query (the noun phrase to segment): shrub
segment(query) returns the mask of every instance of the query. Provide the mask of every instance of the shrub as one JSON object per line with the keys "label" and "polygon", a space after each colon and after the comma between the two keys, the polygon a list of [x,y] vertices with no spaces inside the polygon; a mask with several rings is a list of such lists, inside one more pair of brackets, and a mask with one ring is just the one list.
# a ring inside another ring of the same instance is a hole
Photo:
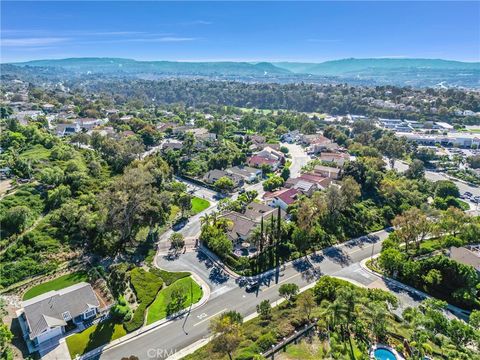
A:
{"label": "shrub", "polygon": [[124,327],[127,332],[131,332],[143,326],[145,316],[145,312],[148,306],[154,301],[158,291],[162,288],[163,282],[159,276],[153,272],[148,272],[141,268],[135,268],[130,273],[130,280],[136,295],[139,305],[135,311],[131,320],[124,323]]}
{"label": "shrub", "polygon": [[261,350],[262,352],[268,350],[271,346],[276,344],[276,339],[275,335],[271,332],[268,332],[268,333],[261,335],[256,342],[256,343]]}
{"label": "shrub", "polygon": [[113,318],[117,320],[124,321],[130,321],[132,317],[132,311],[130,307],[128,305],[126,300],[124,296],[120,296],[118,300],[116,305],[115,305],[111,308],[110,313]]}
{"label": "shrub", "polygon": [[353,288],[354,286],[350,283],[344,280],[339,279],[327,276],[324,276],[319,279],[315,286],[313,290],[316,298],[317,303],[320,303],[322,300],[326,299],[330,301],[334,301],[336,297],[336,293],[338,288],[342,287],[346,287]]}
{"label": "shrub", "polygon": [[168,286],[172,284],[176,281],[183,278],[190,276],[190,273],[186,272],[170,272],[156,268],[155,269],[151,269],[150,272],[156,275],[162,279],[165,283]]}

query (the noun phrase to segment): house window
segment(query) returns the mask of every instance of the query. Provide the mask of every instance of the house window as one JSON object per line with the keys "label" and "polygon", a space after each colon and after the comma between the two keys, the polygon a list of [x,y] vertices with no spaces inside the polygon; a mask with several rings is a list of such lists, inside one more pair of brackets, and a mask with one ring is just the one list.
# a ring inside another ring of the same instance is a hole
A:
{"label": "house window", "polygon": [[62,316],[65,322],[66,322],[72,319],[71,315],[69,311],[67,311],[63,313],[62,312]]}
{"label": "house window", "polygon": [[84,317],[86,319],[92,317],[94,314],[95,316],[96,310],[97,309],[90,309],[89,311],[85,312]]}

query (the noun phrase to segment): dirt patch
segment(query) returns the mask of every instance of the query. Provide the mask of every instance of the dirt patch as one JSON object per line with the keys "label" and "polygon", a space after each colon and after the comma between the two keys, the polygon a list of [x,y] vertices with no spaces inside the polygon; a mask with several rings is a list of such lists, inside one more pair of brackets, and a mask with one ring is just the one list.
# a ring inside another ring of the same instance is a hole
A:
{"label": "dirt patch", "polygon": [[92,287],[97,296],[98,299],[100,303],[100,307],[101,309],[106,308],[112,305],[114,301],[105,280],[101,279],[97,279],[92,285]]}
{"label": "dirt patch", "polygon": [[12,182],[12,180],[8,179],[6,180],[4,180],[0,181],[0,198],[1,198],[7,195],[7,193],[13,189]]}
{"label": "dirt patch", "polygon": [[11,295],[2,295],[1,298],[5,305],[3,308],[4,313],[2,319],[3,323],[7,324],[8,327],[14,336],[12,342],[11,347],[14,353],[14,359],[23,359],[28,357],[28,350],[24,340],[23,339],[23,334],[19,322],[17,318],[16,311],[21,308],[19,296]]}

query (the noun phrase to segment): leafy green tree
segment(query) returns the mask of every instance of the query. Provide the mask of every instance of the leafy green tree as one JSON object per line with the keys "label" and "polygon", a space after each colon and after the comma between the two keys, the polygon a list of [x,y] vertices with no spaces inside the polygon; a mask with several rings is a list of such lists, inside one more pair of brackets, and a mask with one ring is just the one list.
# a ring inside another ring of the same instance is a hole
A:
{"label": "leafy green tree", "polygon": [[179,286],[171,285],[175,287],[171,290],[170,301],[167,306],[167,315],[171,315],[178,312],[183,309],[184,303],[186,302],[187,298],[182,289],[183,288],[177,287]]}
{"label": "leafy green tree", "polygon": [[0,324],[0,358],[2,359],[9,360],[13,360],[13,353],[9,345],[11,342],[13,338],[13,334],[8,327],[7,324],[1,323]]}
{"label": "leafy green tree", "polygon": [[470,315],[469,318],[469,324],[474,328],[478,330],[480,329],[480,311],[478,310],[473,310]]}
{"label": "leafy green tree", "polygon": [[282,284],[279,289],[279,295],[285,299],[290,304],[295,300],[297,295],[299,291],[299,288],[297,284],[291,283],[285,283],[287,284]]}
{"label": "leafy green tree", "polygon": [[235,185],[233,181],[230,177],[224,176],[220,178],[214,183],[215,188],[216,188],[221,192],[230,192],[234,189]]}
{"label": "leafy green tree", "polygon": [[53,186],[57,186],[61,184],[63,182],[64,178],[64,173],[62,169],[58,167],[49,167],[44,169],[40,172],[39,177],[40,182],[41,182],[47,185]]}
{"label": "leafy green tree", "polygon": [[177,252],[185,246],[185,242],[184,238],[182,234],[178,232],[173,232],[170,237],[169,239],[171,244],[171,247]]}
{"label": "leafy green tree", "polygon": [[237,320],[237,319],[231,316],[223,314],[211,320],[209,328],[213,336],[212,343],[213,350],[228,355],[229,359],[232,360],[232,354],[237,348],[243,339],[243,333],[241,325]]}
{"label": "leafy green tree", "polygon": [[273,191],[279,188],[283,185],[285,181],[282,177],[278,176],[272,176],[263,182],[263,189],[266,191]]}
{"label": "leafy green tree", "polygon": [[257,307],[257,311],[260,316],[263,320],[269,320],[271,317],[271,305],[269,301],[268,300],[264,300],[258,304]]}
{"label": "leafy green tree", "polygon": [[311,315],[312,312],[316,305],[315,299],[312,291],[306,291],[297,301],[297,305],[300,310],[301,314],[305,315],[307,320],[310,321]]}
{"label": "leafy green tree", "polygon": [[188,194],[183,194],[179,197],[178,202],[179,207],[180,205],[182,218],[185,216],[185,212],[191,210],[192,206],[192,196]]}
{"label": "leafy green tree", "polygon": [[420,179],[424,177],[425,173],[425,168],[423,162],[420,160],[416,159],[411,163],[408,168],[405,172],[405,176],[408,178],[413,179]]}
{"label": "leafy green tree", "polygon": [[10,233],[20,233],[26,230],[28,226],[32,223],[33,219],[33,214],[31,209],[26,206],[20,205],[9,208],[4,214],[1,218],[1,223],[3,229]]}
{"label": "leafy green tree", "polygon": [[57,208],[62,204],[66,202],[71,196],[72,195],[69,187],[65,185],[61,185],[53,189],[48,191],[47,200],[47,205],[49,209],[53,209]]}
{"label": "leafy green tree", "polygon": [[307,121],[302,125],[300,129],[301,133],[306,134],[312,134],[316,133],[317,129],[317,128],[314,122],[312,121]]}
{"label": "leafy green tree", "polygon": [[456,198],[459,197],[459,190],[456,184],[451,181],[447,180],[440,180],[435,183],[435,196],[438,197],[445,198],[449,196],[452,196]]}
{"label": "leafy green tree", "polygon": [[284,167],[281,172],[280,177],[285,181],[287,181],[289,179],[290,175],[290,171],[288,167]]}

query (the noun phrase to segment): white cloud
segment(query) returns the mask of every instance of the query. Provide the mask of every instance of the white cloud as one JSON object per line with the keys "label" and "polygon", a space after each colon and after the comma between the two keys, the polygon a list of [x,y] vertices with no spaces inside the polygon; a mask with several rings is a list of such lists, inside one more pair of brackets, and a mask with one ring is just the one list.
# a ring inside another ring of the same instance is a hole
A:
{"label": "white cloud", "polygon": [[189,21],[180,23],[183,25],[211,25],[212,23],[211,21],[201,20],[196,20],[192,21]]}
{"label": "white cloud", "polygon": [[186,42],[198,40],[197,38],[189,37],[164,36],[161,37],[142,38],[138,38],[118,40],[116,41],[118,42]]}
{"label": "white cloud", "polygon": [[42,46],[60,43],[65,41],[69,38],[53,37],[49,37],[37,38],[39,37],[33,38],[13,38],[1,39],[0,42],[1,46],[10,47],[23,47]]}

